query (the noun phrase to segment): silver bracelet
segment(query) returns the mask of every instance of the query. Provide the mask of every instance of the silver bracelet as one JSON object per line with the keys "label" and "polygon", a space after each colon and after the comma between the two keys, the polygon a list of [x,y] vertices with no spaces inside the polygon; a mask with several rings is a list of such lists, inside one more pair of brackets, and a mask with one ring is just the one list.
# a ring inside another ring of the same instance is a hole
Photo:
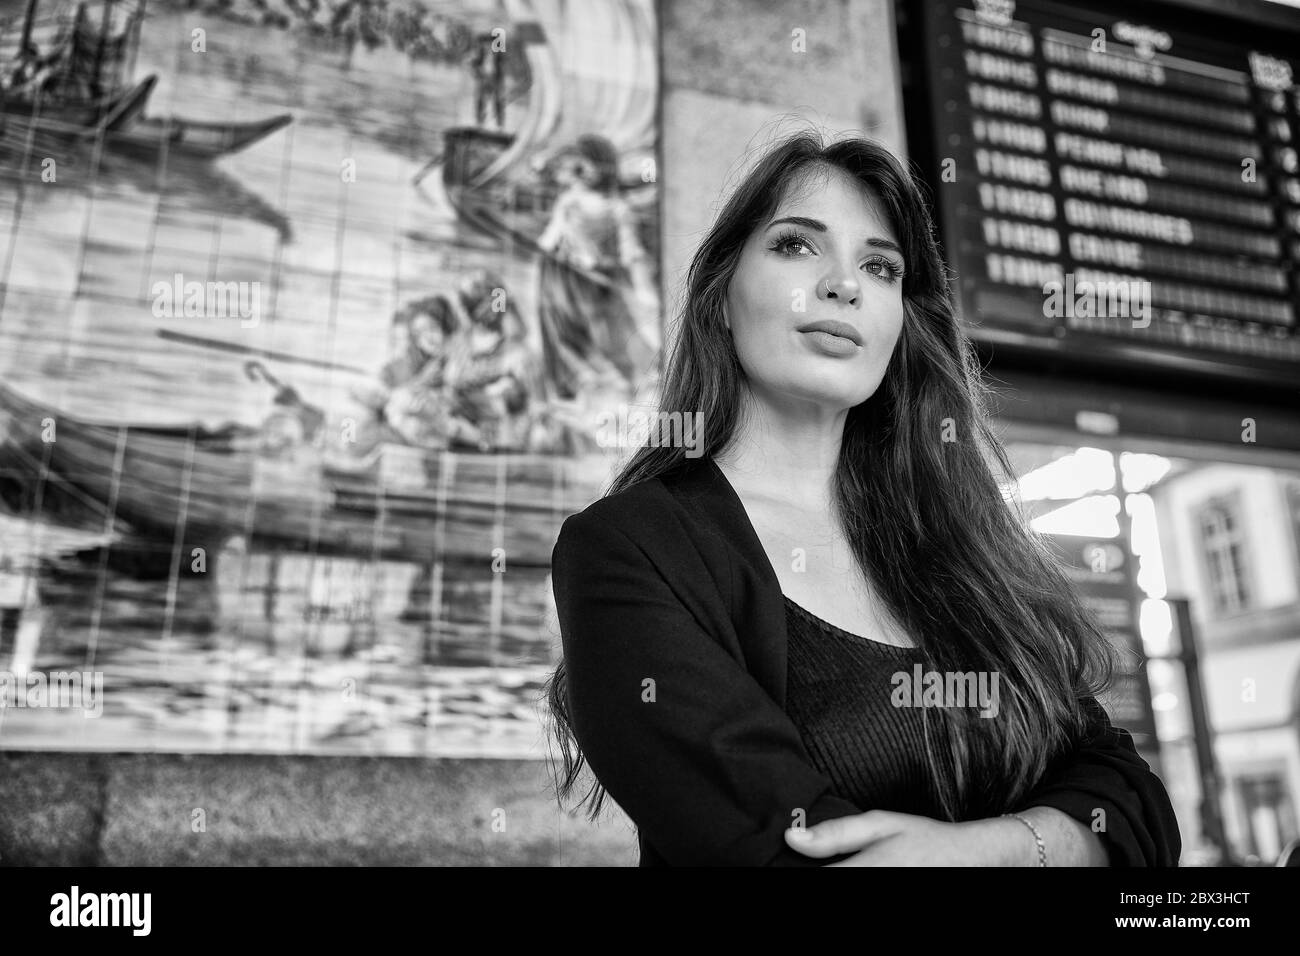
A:
{"label": "silver bracelet", "polygon": [[1018,820],[1029,828],[1034,837],[1036,844],[1038,856],[1038,866],[1043,867],[1047,867],[1047,862],[1045,846],[1044,842],[1037,828],[1026,818],[1014,812],[1001,814],[1004,817],[1010,817]]}

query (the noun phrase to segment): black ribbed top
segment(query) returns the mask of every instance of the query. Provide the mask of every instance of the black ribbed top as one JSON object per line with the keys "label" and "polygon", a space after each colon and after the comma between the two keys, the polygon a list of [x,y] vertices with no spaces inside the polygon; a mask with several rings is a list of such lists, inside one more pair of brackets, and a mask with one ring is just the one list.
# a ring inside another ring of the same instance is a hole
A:
{"label": "black ribbed top", "polygon": [[942,818],[925,760],[921,708],[892,706],[893,676],[898,671],[912,672],[913,665],[923,659],[920,650],[882,643],[838,628],[785,597],[788,638],[786,711],[799,730],[813,763],[833,782],[835,793],[865,810],[882,809]]}

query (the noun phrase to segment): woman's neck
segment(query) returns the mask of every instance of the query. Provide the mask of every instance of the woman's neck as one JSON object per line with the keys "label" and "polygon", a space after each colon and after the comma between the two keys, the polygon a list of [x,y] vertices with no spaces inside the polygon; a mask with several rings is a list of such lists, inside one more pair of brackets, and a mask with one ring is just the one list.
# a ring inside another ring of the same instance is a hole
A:
{"label": "woman's neck", "polygon": [[758,439],[741,436],[713,459],[735,489],[743,496],[769,500],[806,509],[815,514],[829,514],[833,498],[834,476],[839,454],[839,437],[817,432],[766,432]]}
{"label": "woman's neck", "polygon": [[821,403],[783,394],[759,395],[750,386],[745,389],[740,423],[730,443],[713,457],[736,490],[743,488],[752,494],[805,508],[816,514],[829,514],[834,496],[834,480],[848,408],[835,409]]}

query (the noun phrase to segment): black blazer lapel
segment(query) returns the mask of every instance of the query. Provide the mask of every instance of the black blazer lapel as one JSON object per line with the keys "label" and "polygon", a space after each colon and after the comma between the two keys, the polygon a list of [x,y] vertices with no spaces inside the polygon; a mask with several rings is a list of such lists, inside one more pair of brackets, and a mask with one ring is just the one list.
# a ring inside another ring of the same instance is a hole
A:
{"label": "black blazer lapel", "polygon": [[701,526],[709,528],[727,542],[732,560],[732,588],[729,611],[739,645],[744,649],[747,669],[781,707],[785,705],[787,666],[787,636],[783,595],[779,580],[737,493],[710,455],[687,460],[689,466],[664,480],[676,498]]}

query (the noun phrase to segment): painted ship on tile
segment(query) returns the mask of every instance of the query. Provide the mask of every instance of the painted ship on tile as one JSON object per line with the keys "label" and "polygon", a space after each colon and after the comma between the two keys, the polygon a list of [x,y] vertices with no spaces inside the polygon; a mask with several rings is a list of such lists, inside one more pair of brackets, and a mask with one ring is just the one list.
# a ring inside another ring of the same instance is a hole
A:
{"label": "painted ship on tile", "polygon": [[292,115],[282,114],[251,121],[217,122],[145,115],[159,77],[154,74],[131,80],[140,29],[146,18],[146,0],[27,0],[21,18],[10,16],[0,20],[0,135],[8,145],[46,146],[53,141],[98,142],[107,148],[155,157],[172,155],[208,160],[246,148],[291,123]]}
{"label": "painted ship on tile", "polygon": [[[547,565],[560,519],[596,497],[609,467],[593,437],[593,412],[628,397],[656,372],[657,348],[628,323],[615,355],[596,351],[575,358],[566,346],[577,322],[599,323],[604,316],[582,313],[626,300],[615,251],[606,262],[573,254],[554,211],[565,193],[565,160],[584,160],[574,143],[595,140],[611,166],[610,194],[625,216],[623,238],[650,258],[658,253],[654,211],[655,29],[651,7],[643,2],[510,0],[508,41],[524,49],[530,79],[525,116],[511,133],[482,124],[450,126],[443,133],[444,150],[416,180],[422,193],[449,204],[464,227],[482,232],[513,255],[539,258],[604,299],[585,300],[555,280],[547,314],[565,313],[562,327],[543,323],[541,350],[523,332],[540,321],[513,304],[502,320],[486,300],[504,284],[490,273],[471,276],[461,284],[477,290],[458,297],[441,346],[419,351],[418,316],[440,311],[433,296],[409,304],[400,318],[405,345],[381,383],[360,381],[351,393],[372,412],[346,447],[335,440],[325,412],[290,385],[294,354],[242,356],[249,382],[273,391],[273,411],[259,424],[181,425],[97,418],[70,411],[17,384],[0,385],[0,434],[7,463],[0,480],[11,506],[31,508],[37,483],[44,515],[79,515],[90,501],[140,537],[217,546],[238,535],[251,545],[390,560],[479,559],[489,538],[520,564]],[[173,150],[214,158],[249,145],[291,122],[286,114],[251,123],[207,124],[119,111],[123,96],[147,99],[156,77],[131,82],[132,45],[146,16],[142,0],[103,4],[101,18],[82,2],[43,19],[36,18],[39,0],[28,0],[23,21],[4,24],[6,75],[21,79],[10,88],[13,113],[51,119],[42,132],[72,129],[130,153]],[[160,338],[220,350],[222,342],[163,328]],[[503,408],[483,397],[504,379],[517,389]],[[480,96],[500,95],[487,71],[475,68]],[[444,382],[443,367],[452,352],[462,357],[458,379]],[[58,441],[45,441],[41,422],[57,421]],[[471,346],[475,335],[496,336],[496,345]],[[660,320],[656,303],[641,327]],[[492,34],[483,30],[475,43],[491,44]]]}

